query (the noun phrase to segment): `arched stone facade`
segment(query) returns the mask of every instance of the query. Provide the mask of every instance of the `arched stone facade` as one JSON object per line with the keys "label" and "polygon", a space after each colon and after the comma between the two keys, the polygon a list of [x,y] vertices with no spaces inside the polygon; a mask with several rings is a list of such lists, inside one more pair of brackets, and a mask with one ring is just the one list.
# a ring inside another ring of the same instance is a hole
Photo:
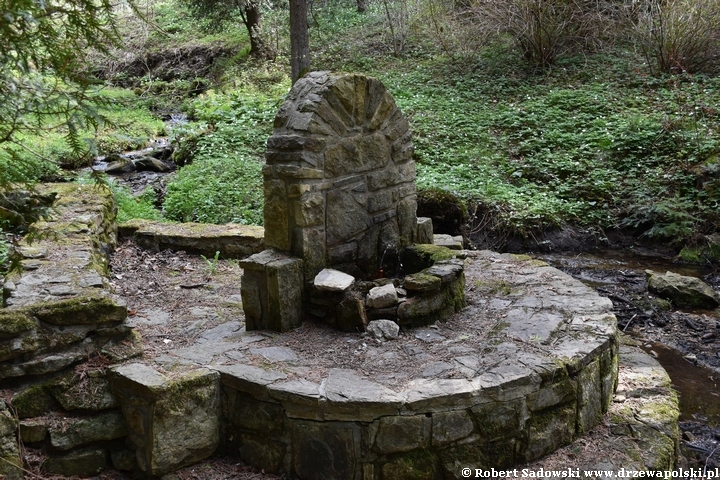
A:
{"label": "arched stone facade", "polygon": [[314,71],[297,82],[276,115],[274,134],[269,138],[264,171],[265,205],[264,213],[266,245],[303,259],[305,280],[312,279],[322,268],[331,267],[361,278],[374,278],[379,268],[382,257],[395,258],[393,253],[414,242],[417,230],[415,169],[409,124],[389,92],[379,80],[358,74],[338,74]]}

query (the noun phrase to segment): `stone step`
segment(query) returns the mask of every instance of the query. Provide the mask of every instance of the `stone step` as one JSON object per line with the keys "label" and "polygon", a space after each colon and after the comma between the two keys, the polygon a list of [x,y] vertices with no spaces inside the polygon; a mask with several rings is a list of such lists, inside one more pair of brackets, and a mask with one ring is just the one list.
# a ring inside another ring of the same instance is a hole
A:
{"label": "stone step", "polygon": [[157,222],[146,220],[132,220],[119,225],[119,236],[124,237],[132,237],[137,244],[144,248],[155,251],[161,251],[167,249],[202,254],[208,257],[213,257],[218,251],[221,258],[243,258],[265,250],[264,227],[233,224],[220,225],[197,223],[175,223]]}

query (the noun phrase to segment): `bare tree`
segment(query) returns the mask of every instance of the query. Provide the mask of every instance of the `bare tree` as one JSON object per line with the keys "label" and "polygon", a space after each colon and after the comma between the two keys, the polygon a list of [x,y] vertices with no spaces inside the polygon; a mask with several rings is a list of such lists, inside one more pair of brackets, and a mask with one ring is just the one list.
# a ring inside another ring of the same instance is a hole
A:
{"label": "bare tree", "polygon": [[232,9],[238,12],[248,32],[250,43],[250,54],[257,57],[269,57],[270,53],[260,33],[260,27],[262,19],[262,15],[259,6],[259,0],[190,0],[190,6],[195,15],[209,17],[217,23],[225,22],[228,9]]}

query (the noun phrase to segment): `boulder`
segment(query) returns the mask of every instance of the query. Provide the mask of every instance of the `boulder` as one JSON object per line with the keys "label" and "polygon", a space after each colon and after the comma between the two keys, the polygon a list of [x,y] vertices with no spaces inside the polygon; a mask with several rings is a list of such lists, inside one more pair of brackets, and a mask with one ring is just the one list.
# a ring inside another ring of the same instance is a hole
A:
{"label": "boulder", "polygon": [[142,157],[134,161],[135,167],[137,171],[148,171],[162,173],[170,172],[175,168],[174,164],[155,158],[149,156],[147,157]]}
{"label": "boulder", "polygon": [[130,173],[136,170],[135,164],[129,159],[124,157],[116,156],[112,156],[112,158],[109,157],[105,159],[109,162],[105,170],[106,174],[115,174]]}
{"label": "boulder", "polygon": [[698,278],[680,275],[669,271],[662,275],[652,271],[648,270],[648,291],[660,297],[672,301],[674,305],[680,308],[705,308],[714,309],[720,305],[720,296],[715,290]]}
{"label": "boulder", "polygon": [[346,291],[356,279],[352,276],[333,269],[324,269],[318,273],[314,280],[314,286],[319,290],[334,292],[339,292]]}
{"label": "boulder", "polygon": [[397,339],[399,335],[399,330],[400,328],[398,324],[390,320],[384,319],[372,321],[367,325],[367,332],[371,334],[376,339],[380,341]]}

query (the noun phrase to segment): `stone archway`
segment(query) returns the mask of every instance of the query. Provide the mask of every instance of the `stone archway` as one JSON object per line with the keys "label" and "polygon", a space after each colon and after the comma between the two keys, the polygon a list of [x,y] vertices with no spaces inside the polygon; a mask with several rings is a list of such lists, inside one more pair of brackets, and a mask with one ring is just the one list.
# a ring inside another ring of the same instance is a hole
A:
{"label": "stone archway", "polygon": [[276,115],[274,134],[269,138],[264,171],[265,205],[264,216],[266,245],[302,259],[305,280],[312,279],[322,268],[331,267],[361,278],[374,278],[384,253],[396,251],[414,242],[417,230],[415,168],[409,124],[389,92],[379,80],[357,74],[337,74],[326,72],[312,72],[297,82]]}

